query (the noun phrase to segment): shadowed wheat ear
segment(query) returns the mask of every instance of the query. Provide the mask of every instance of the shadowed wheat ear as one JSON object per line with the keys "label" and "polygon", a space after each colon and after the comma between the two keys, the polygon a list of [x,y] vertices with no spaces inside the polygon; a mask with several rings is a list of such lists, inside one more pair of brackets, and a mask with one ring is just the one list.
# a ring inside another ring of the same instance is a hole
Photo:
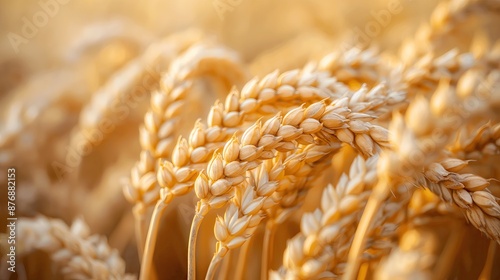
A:
{"label": "shadowed wheat ear", "polygon": [[[128,118],[131,111],[137,106],[145,102],[150,92],[158,87],[158,82],[162,71],[164,71],[177,54],[181,52],[195,42],[200,39],[201,35],[199,32],[192,30],[187,32],[173,35],[149,47],[144,53],[127,64],[110,78],[93,96],[89,103],[80,112],[79,124],[70,141],[70,151],[74,149],[78,149],[82,146],[94,147],[100,144],[108,134],[100,130],[100,126],[109,126],[110,124],[116,126]],[[97,132],[102,135],[102,139],[90,139]]]}
{"label": "shadowed wheat ear", "polygon": [[33,219],[23,218],[19,219],[18,226],[18,233],[22,238],[17,248],[20,255],[27,254],[35,250],[40,250],[48,253],[64,277],[70,279],[136,279],[133,275],[125,274],[125,264],[117,251],[109,247],[104,237],[96,235],[90,236],[89,230],[86,224],[80,219],[75,220],[70,228],[63,221],[56,219],[51,219],[41,216]]}
{"label": "shadowed wheat ear", "polygon": [[408,63],[415,63],[418,57],[424,57],[431,52],[442,52],[442,46],[448,41],[456,40],[464,42],[469,42],[472,38],[465,37],[457,28],[461,27],[464,22],[471,21],[474,15],[493,12],[498,12],[498,4],[495,4],[496,1],[484,0],[449,0],[447,1],[441,1],[434,10],[428,23],[424,24],[418,29],[414,38],[408,40],[402,44],[401,53],[402,60]]}
{"label": "shadowed wheat ear", "polygon": [[354,47],[342,52],[335,52],[328,55],[321,59],[318,65],[318,69],[328,71],[331,75],[336,77],[339,81],[344,83],[351,88],[356,88],[364,84],[371,86],[374,86],[382,82],[388,82],[390,75],[390,68],[378,52],[374,48],[362,49]]}
{"label": "shadowed wheat ear", "polygon": [[136,219],[139,250],[142,253],[145,236],[146,225],[145,216],[148,208],[156,202],[159,197],[156,178],[156,166],[158,158],[169,158],[175,143],[176,133],[179,129],[181,112],[186,111],[187,97],[192,85],[197,78],[204,77],[222,81],[229,88],[231,84],[241,84],[245,79],[243,68],[235,53],[227,49],[215,46],[195,45],[173,61],[168,71],[162,78],[160,82],[160,89],[152,93],[150,107],[144,118],[144,125],[140,129],[140,140],[142,151],[139,160],[131,170],[131,182],[124,187],[124,192],[129,201],[135,204],[134,213]]}
{"label": "shadowed wheat ear", "polygon": [[485,124],[473,132],[464,127],[460,130],[455,141],[450,148],[450,151],[462,159],[479,159],[486,155],[496,155],[500,154],[500,123],[494,124],[496,125]]}
{"label": "shadowed wheat ear", "polygon": [[[443,158],[443,150],[453,137],[456,130],[467,121],[467,114],[461,108],[453,87],[449,87],[448,82],[443,81],[432,97],[430,103],[422,97],[416,98],[410,106],[404,119],[401,115],[396,114],[393,118],[390,130],[392,131],[391,137],[392,151],[384,153],[380,161],[380,180],[370,198],[355,236],[349,257],[349,264],[346,279],[354,279],[359,265],[359,256],[363,247],[365,234],[369,229],[374,220],[375,213],[389,193],[390,187],[405,179],[418,178],[420,171]],[[422,120],[420,116],[427,116],[427,120]],[[439,118],[439,122],[434,121]]]}
{"label": "shadowed wheat ear", "polygon": [[467,162],[456,159],[449,159],[439,163],[433,163],[424,171],[423,175],[427,184],[424,183],[429,189],[440,196],[442,200],[457,206],[464,214],[466,218],[471,224],[496,242],[500,244],[500,211],[499,198],[495,197],[487,188],[490,184],[488,180],[473,174],[463,174],[457,173],[468,164]]}
{"label": "shadowed wheat ear", "polygon": [[[367,199],[371,192],[377,180],[376,165],[378,156],[374,156],[366,161],[358,156],[351,165],[349,175],[343,174],[340,178],[335,188],[330,184],[323,192],[321,203],[321,208],[313,212],[304,214],[301,220],[301,232],[288,242],[283,259],[283,267],[277,272],[272,272],[272,279],[318,279],[326,277],[338,277],[343,274],[344,269],[353,234]],[[402,218],[402,213],[398,213],[401,203],[406,203],[406,199],[399,199],[395,202],[387,203],[377,220],[377,226],[371,233],[370,241],[366,248],[371,248],[371,254],[365,254],[364,259],[369,260],[373,259],[377,250],[382,251],[392,246],[388,238],[393,235],[398,224]]]}

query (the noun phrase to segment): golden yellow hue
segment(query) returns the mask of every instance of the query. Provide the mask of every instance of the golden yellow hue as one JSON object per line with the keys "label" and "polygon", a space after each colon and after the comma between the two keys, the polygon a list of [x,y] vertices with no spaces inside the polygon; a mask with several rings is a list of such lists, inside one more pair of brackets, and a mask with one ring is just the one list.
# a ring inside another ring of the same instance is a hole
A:
{"label": "golden yellow hue", "polygon": [[[37,2],[28,0],[0,4],[1,31],[0,54],[0,177],[2,184],[10,179],[5,171],[15,169],[15,201],[5,187],[0,198],[1,220],[16,216],[15,273],[9,272],[10,227],[1,232],[2,256],[0,279],[449,279],[500,279],[500,168],[500,30],[500,3],[496,0],[408,1],[403,0],[351,1],[150,0],[141,2],[44,0]],[[8,213],[7,202],[15,202],[15,212]]]}

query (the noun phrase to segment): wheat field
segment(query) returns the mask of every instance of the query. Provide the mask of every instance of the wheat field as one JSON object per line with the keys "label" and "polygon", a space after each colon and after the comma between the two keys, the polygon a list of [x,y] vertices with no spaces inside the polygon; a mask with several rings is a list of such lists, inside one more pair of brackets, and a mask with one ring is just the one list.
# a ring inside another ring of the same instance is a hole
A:
{"label": "wheat field", "polygon": [[0,279],[261,279],[265,280],[320,279],[500,279],[500,0],[413,1],[409,0],[346,1],[182,0],[115,1],[23,0],[0,3],[0,118],[0,177],[2,185],[0,219],[6,223],[0,232],[1,254]]}

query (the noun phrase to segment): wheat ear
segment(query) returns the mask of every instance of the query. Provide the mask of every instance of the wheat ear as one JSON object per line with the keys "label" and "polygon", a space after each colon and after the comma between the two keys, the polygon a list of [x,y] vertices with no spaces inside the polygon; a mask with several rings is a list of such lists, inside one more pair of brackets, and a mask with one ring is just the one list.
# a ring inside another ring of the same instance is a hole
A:
{"label": "wheat ear", "polygon": [[[96,131],[101,132],[100,126],[102,122],[111,122],[116,125],[125,120],[131,109],[147,99],[141,100],[135,96],[142,96],[157,88],[161,72],[166,70],[168,65],[177,54],[199,39],[200,33],[193,31],[173,35],[160,42],[149,47],[145,53],[130,62],[112,76],[93,96],[89,103],[80,112],[79,124],[77,129],[71,138],[70,143],[71,150],[83,145],[93,147],[99,145],[104,139],[96,140],[90,139],[90,135]],[[127,108],[121,108],[125,105],[120,105],[121,100],[127,100],[126,104]],[[139,92],[141,87],[146,92]],[[106,133],[102,133],[102,137],[106,137]],[[132,105],[129,104],[132,98]]]}
{"label": "wheat ear", "polygon": [[[244,79],[243,69],[235,54],[221,47],[209,47],[201,45],[195,45],[189,49],[181,56],[173,61],[169,71],[161,80],[161,90],[153,92],[151,98],[151,107],[145,115],[144,124],[140,129],[141,151],[140,159],[132,169],[131,174],[131,184],[125,186],[124,191],[127,199],[135,204],[134,211],[138,226],[137,231],[139,250],[142,254],[142,245],[145,239],[144,234],[146,224],[145,217],[146,210],[159,198],[156,181],[156,162],[158,158],[169,158],[177,136],[175,132],[178,128],[180,121],[179,117],[185,105],[187,96],[195,79],[201,76],[209,76],[214,79],[222,80],[226,84],[240,84]],[[206,67],[212,64],[219,67]]]}
{"label": "wheat ear", "polygon": [[[394,151],[386,154],[381,160],[381,169],[386,174],[381,174],[381,179],[369,201],[354,240],[349,259],[349,266],[347,279],[354,279],[359,263],[359,257],[364,241],[364,236],[370,227],[377,209],[388,194],[391,184],[397,183],[402,178],[401,173],[406,178],[418,175],[416,172],[436,161],[439,157],[443,157],[442,152],[443,148],[449,143],[454,131],[467,120],[467,110],[457,110],[461,104],[457,99],[455,89],[449,86],[448,81],[442,81],[429,103],[422,97],[416,98],[407,111],[405,120],[399,115],[394,116],[391,127],[393,132],[391,139]],[[415,116],[420,115],[425,111],[430,121],[416,121]],[[432,120],[443,115],[439,124],[434,124]],[[401,170],[395,170],[395,165],[402,166]],[[438,138],[437,135],[443,136]]]}
{"label": "wheat ear", "polygon": [[500,122],[494,125],[488,124],[483,125],[471,133],[470,129],[466,128],[462,128],[459,132],[455,141],[450,148],[451,152],[458,157],[464,159],[480,159],[487,155],[496,155],[500,154]]}
{"label": "wheat ear", "polygon": [[[192,232],[190,237],[196,237],[197,228],[204,215],[212,208],[218,208],[224,205],[228,199],[232,196],[231,189],[244,181],[243,173],[260,165],[260,160],[271,159],[275,157],[274,151],[285,152],[297,149],[294,140],[310,142],[307,137],[317,134],[332,141],[344,141],[358,147],[360,151],[366,154],[372,154],[377,143],[385,144],[385,139],[376,134],[377,141],[370,137],[371,126],[360,132],[370,140],[359,145],[354,144],[352,138],[343,136],[353,135],[350,130],[342,128],[343,118],[341,114],[347,114],[349,110],[345,111],[344,106],[346,100],[341,100],[337,103],[327,106],[322,102],[316,103],[306,108],[302,107],[291,110],[283,118],[275,117],[268,120],[263,126],[258,122],[246,130],[241,139],[241,144],[234,138],[224,146],[223,154],[216,153],[209,164],[206,174],[200,173],[195,182],[195,190],[200,202],[197,207],[197,214],[193,222]],[[361,127],[365,123],[360,121]],[[340,133],[334,134],[339,129]],[[190,243],[196,242],[191,239]],[[336,134],[337,138],[331,135]]]}
{"label": "wheat ear", "polygon": [[[193,179],[215,150],[223,146],[232,133],[237,132],[245,119],[256,119],[256,116],[273,113],[280,111],[279,105],[285,101],[289,103],[293,101],[302,103],[320,100],[324,98],[340,98],[335,101],[335,106],[344,108],[333,109],[332,114],[325,117],[327,123],[344,123],[351,128],[339,131],[338,135],[344,141],[353,145],[361,144],[366,153],[373,153],[373,141],[362,135],[368,130],[377,138],[383,138],[384,131],[365,122],[378,115],[388,111],[392,106],[396,106],[404,100],[404,92],[389,91],[382,84],[371,89],[363,87],[357,91],[351,92],[324,73],[304,72],[294,70],[280,74],[275,71],[259,81],[255,79],[246,84],[241,93],[233,90],[226,99],[225,106],[218,102],[212,108],[208,117],[208,128],[204,127],[201,123],[197,123],[192,131],[188,142],[184,140],[180,141],[174,149],[181,157],[177,161],[172,163],[165,161],[161,164],[158,173],[158,180],[161,187],[165,188],[163,196],[166,203],[177,195],[181,195],[189,191],[193,184]],[[312,115],[314,110],[325,110],[326,105],[316,104],[314,108],[308,109]],[[311,119],[306,121],[303,125],[313,126],[316,121]],[[310,137],[305,136],[303,142],[311,141]],[[383,107],[390,104],[389,109]]]}
{"label": "wheat ear", "polygon": [[[195,45],[182,56],[172,63],[170,71],[163,80],[163,92],[156,93],[152,96],[151,109],[145,116],[145,125],[141,131],[141,144],[143,148],[140,161],[132,171],[132,179],[133,185],[127,188],[130,198],[138,204],[134,212],[138,217],[139,233],[143,232],[145,207],[158,200],[158,190],[153,188],[157,187],[156,174],[156,159],[170,157],[170,151],[174,150],[174,161],[179,159],[178,149],[173,148],[175,127],[179,125],[179,114],[190,86],[194,79],[201,76],[211,76],[227,84],[240,84],[244,79],[244,72],[235,54],[223,48],[207,48],[200,45]],[[141,278],[149,278],[159,221],[161,213],[165,208],[157,204],[147,236],[141,274]],[[154,195],[148,203],[144,203],[140,195],[148,193]]]}
{"label": "wheat ear", "polygon": [[467,162],[455,159],[449,159],[439,163],[433,163],[424,171],[423,176],[425,176],[426,186],[441,197],[443,201],[453,204],[461,209],[467,219],[471,224],[496,242],[500,244],[500,206],[498,202],[499,199],[492,194],[487,188],[490,184],[488,180],[473,174],[462,174],[458,173],[462,168],[466,166]]}
{"label": "wheat ear", "polygon": [[[238,110],[248,111],[247,115],[265,106],[269,102],[281,99],[290,100],[296,98],[309,100],[320,97],[330,96],[331,90],[328,88],[335,84],[324,78],[325,74],[304,73],[301,78],[298,71],[290,71],[280,76],[276,73],[272,73],[259,83],[255,80],[249,83],[243,88],[242,93],[248,97],[239,102],[237,92],[230,94],[226,100],[226,106],[230,111],[225,111],[222,105],[218,104],[212,108],[208,118],[210,128],[204,131],[198,124],[192,132],[193,141],[190,143],[197,146],[190,148],[186,140],[180,140],[174,150],[178,156],[174,156],[174,163],[166,161],[161,164],[158,174],[159,184],[164,187],[161,192],[162,199],[160,203],[168,203],[174,196],[184,194],[189,191],[193,183],[191,178],[199,172],[195,167],[187,165],[191,162],[198,163],[204,163],[211,153],[205,142],[214,142],[226,140],[227,131],[222,127],[237,127],[242,121],[242,115]],[[365,136],[361,136],[353,143],[353,139],[348,141],[353,144],[361,142],[366,152],[370,153],[375,146],[373,141]],[[380,138],[383,131],[376,127],[367,126],[362,121],[355,124],[364,125],[362,131],[373,130],[374,137]],[[367,119],[367,114],[350,115],[349,111],[339,109],[338,112],[352,118]],[[355,136],[348,130],[343,130],[340,135],[350,138]],[[338,102],[337,107],[344,106],[348,99],[343,99]],[[335,114],[331,117],[337,119],[342,115]],[[259,87],[263,88],[260,94],[255,90]],[[371,108],[372,103],[365,103],[366,107]],[[311,119],[313,123],[306,126],[313,127],[315,121]],[[268,87],[277,87],[276,91]],[[211,149],[218,148],[214,144]],[[298,88],[295,91],[292,85]],[[258,102],[255,98],[263,100]],[[276,82],[277,78],[281,83]]]}
{"label": "wheat ear", "polygon": [[329,263],[339,263],[341,256],[345,254],[345,248],[338,248],[330,250],[330,244],[334,243],[348,247],[348,240],[338,240],[344,238],[350,239],[348,233],[341,233],[342,229],[350,229],[349,225],[355,223],[360,212],[364,205],[363,201],[368,197],[370,187],[376,179],[376,157],[371,158],[367,163],[359,155],[351,165],[350,180],[346,173],[342,175],[335,189],[330,185],[324,189],[321,201],[321,208],[311,213],[304,214],[301,219],[301,233],[289,241],[283,257],[283,266],[278,273],[273,273],[273,278],[280,279],[288,278],[309,279],[322,278],[331,274],[325,273]]}
{"label": "wheat ear", "polygon": [[60,220],[41,216],[32,219],[20,218],[18,225],[18,234],[23,236],[18,248],[20,254],[27,254],[35,250],[41,250],[47,252],[66,278],[75,279],[136,279],[131,275],[125,274],[125,264],[117,251],[109,247],[104,237],[96,235],[90,236],[89,229],[82,219],[75,220],[70,228]]}

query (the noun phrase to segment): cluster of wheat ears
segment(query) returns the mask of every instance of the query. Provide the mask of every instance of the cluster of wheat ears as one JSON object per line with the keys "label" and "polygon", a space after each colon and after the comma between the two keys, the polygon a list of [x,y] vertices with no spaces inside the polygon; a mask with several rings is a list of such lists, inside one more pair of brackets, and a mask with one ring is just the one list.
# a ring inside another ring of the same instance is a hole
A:
{"label": "cluster of wheat ears", "polygon": [[[90,99],[80,106],[78,97],[54,94],[43,106],[61,109],[44,117],[41,112],[25,111],[14,99],[7,108],[8,117],[0,139],[2,165],[17,167],[19,203],[36,204],[38,195],[52,202],[42,214],[29,211],[32,206],[17,206],[29,216],[18,219],[18,277],[61,277],[69,279],[307,279],[493,279],[500,276],[499,264],[500,222],[500,42],[488,28],[461,35],[459,28],[471,20],[498,23],[499,1],[446,1],[439,4],[426,24],[396,52],[382,52],[368,46],[336,50],[296,70],[277,70],[255,78],[237,53],[196,29],[177,33],[149,46],[146,51],[127,63],[100,71],[108,79]],[[73,179],[93,173],[104,175],[99,169],[123,161],[118,152],[114,158],[98,157],[95,164],[81,167],[87,154],[116,149],[126,152],[130,145],[112,146],[129,136],[140,142],[140,152],[127,179],[119,181],[120,173],[109,169],[106,185],[117,186],[134,208],[118,207],[121,193],[97,191],[87,194]],[[42,142],[44,147],[63,146],[42,135],[59,133],[49,122],[77,110],[66,149],[50,148],[42,152],[33,150]],[[37,85],[87,87],[90,81],[61,74],[29,85],[42,91]],[[54,189],[38,190],[22,185],[23,175],[36,182],[49,181]],[[469,50],[442,47],[465,36]],[[88,226],[80,217],[69,227],[66,222],[82,215],[101,217]],[[135,89],[147,83],[147,93],[136,94]],[[119,219],[114,207],[130,213]],[[84,209],[63,214],[53,209]],[[106,130],[123,129],[118,138]],[[100,234],[110,227],[109,242]],[[75,183],[63,192],[56,186]],[[39,170],[47,170],[50,165],[52,179]],[[140,113],[141,123],[129,121]]]}

